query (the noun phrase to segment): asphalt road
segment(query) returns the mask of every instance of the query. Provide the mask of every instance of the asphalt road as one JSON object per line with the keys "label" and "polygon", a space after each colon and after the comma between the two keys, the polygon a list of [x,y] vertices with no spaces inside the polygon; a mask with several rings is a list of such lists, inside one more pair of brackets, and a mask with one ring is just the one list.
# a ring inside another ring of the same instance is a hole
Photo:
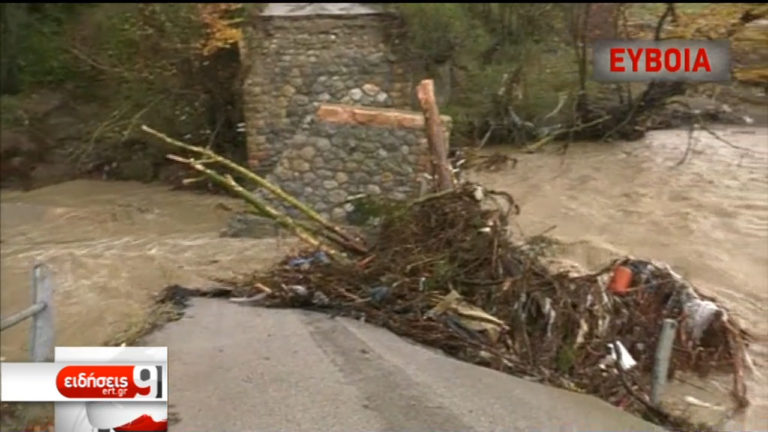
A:
{"label": "asphalt road", "polygon": [[552,388],[458,361],[400,338],[386,330],[359,322],[300,310],[277,310],[241,306],[215,299],[193,299],[184,319],[169,324],[145,339],[145,345],[169,346],[169,394],[171,418],[179,418],[168,427],[175,431],[219,431],[364,432],[405,431],[412,432],[559,431],[650,431],[659,429],[596,398]]}

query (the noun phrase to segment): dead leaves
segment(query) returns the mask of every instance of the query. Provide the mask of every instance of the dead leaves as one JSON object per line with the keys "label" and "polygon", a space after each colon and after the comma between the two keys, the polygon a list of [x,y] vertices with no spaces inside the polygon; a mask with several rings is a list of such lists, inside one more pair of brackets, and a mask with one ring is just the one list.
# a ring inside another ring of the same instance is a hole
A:
{"label": "dead leaves", "polygon": [[234,44],[239,43],[243,38],[243,33],[239,25],[244,20],[241,18],[232,18],[232,16],[238,14],[243,8],[243,4],[239,3],[203,3],[198,5],[199,16],[206,30],[206,38],[200,42],[200,48],[204,56],[209,56],[221,49],[228,48]]}

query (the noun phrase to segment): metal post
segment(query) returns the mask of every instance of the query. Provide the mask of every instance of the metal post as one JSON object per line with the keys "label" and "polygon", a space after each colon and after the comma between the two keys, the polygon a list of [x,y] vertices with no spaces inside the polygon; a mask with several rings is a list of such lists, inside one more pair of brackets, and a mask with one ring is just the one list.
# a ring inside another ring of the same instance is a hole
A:
{"label": "metal post", "polygon": [[663,388],[666,384],[672,349],[675,338],[677,326],[677,322],[672,319],[664,319],[655,355],[655,362],[653,371],[651,395],[651,401],[654,405],[658,405]]}
{"label": "metal post", "polygon": [[34,315],[30,335],[30,351],[32,361],[37,362],[53,361],[55,342],[55,332],[53,316],[53,284],[50,270],[45,264],[39,263],[34,266],[32,273],[32,299],[33,305],[42,304],[45,306],[40,312]]}

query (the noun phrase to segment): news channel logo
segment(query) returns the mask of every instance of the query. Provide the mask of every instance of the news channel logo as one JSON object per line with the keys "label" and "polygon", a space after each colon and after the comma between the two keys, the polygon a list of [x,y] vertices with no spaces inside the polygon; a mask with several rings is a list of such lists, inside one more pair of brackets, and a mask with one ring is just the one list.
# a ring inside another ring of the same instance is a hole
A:
{"label": "news channel logo", "polygon": [[0,398],[4,402],[54,402],[55,415],[54,428],[55,432],[167,432],[168,414],[167,406],[168,388],[167,347],[55,347],[55,362],[0,363]]}
{"label": "news channel logo", "polygon": [[[84,402],[57,402],[55,406],[55,432],[167,432],[167,347],[110,347],[76,348],[56,347],[55,358],[57,362],[87,361],[100,363],[98,371],[71,369],[59,377],[64,385],[69,377],[69,385],[87,384],[86,390],[72,386],[64,390],[67,394],[82,397],[94,396],[100,389],[107,392],[109,400],[101,401],[90,399]],[[95,381],[96,387],[91,386]]]}
{"label": "news channel logo", "polygon": [[606,40],[596,41],[591,44],[593,64],[592,76],[595,81],[605,82],[689,81],[694,82],[727,82],[731,80],[731,67],[730,44],[729,40],[689,40],[675,39],[662,41],[648,40]]}

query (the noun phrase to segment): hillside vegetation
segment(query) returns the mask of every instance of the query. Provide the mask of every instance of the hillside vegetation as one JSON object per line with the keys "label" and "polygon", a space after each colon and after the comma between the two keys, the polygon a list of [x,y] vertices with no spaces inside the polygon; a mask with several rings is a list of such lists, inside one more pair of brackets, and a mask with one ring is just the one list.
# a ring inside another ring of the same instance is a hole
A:
{"label": "hillside vegetation", "polygon": [[[0,59],[2,129],[26,136],[29,142],[3,149],[4,171],[25,172],[25,160],[40,154],[73,167],[72,176],[90,173],[109,177],[148,180],[174,177],[165,164],[161,150],[147,146],[135,134],[137,124],[150,120],[155,127],[194,143],[210,145],[219,152],[242,161],[245,156],[240,94],[243,80],[239,59],[240,28],[246,10],[264,4],[49,4],[13,3],[0,6],[3,55]],[[765,4],[678,4],[667,14],[668,4],[618,4],[596,3],[564,4],[446,3],[438,4],[389,4],[403,17],[408,55],[444,83],[443,111],[454,117],[454,145],[476,145],[492,143],[527,145],[555,138],[604,138],[614,128],[616,137],[634,137],[609,122],[586,128],[607,113],[619,112],[642,95],[645,86],[600,85],[589,80],[589,41],[602,38],[653,38],[663,14],[660,38],[729,38],[733,43],[735,79],[750,85],[765,86],[768,81],[768,32],[748,25],[767,15]],[[668,90],[670,95],[697,89],[688,87]]]}

